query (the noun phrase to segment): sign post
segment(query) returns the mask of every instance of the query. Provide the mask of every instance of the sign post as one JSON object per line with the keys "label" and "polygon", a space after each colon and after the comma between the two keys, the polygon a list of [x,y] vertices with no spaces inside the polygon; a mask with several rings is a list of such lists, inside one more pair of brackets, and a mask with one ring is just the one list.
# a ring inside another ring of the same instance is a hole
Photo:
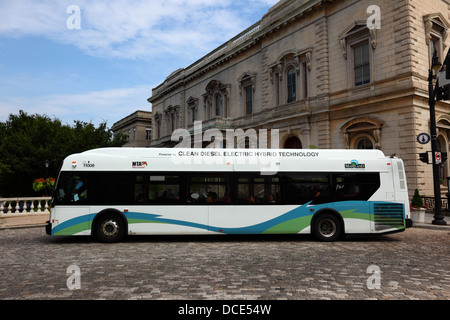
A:
{"label": "sign post", "polygon": [[[429,70],[428,82],[430,117],[431,150],[432,152],[433,182],[435,205],[434,219],[431,224],[440,225],[446,225],[442,211],[440,183],[440,164],[442,160],[441,154],[438,150],[438,146],[436,124],[436,112],[435,110],[436,100],[445,100],[450,98],[447,94],[443,94],[439,84],[439,78],[434,86],[433,80],[436,78],[436,72],[441,71],[442,73],[441,65],[437,56],[437,51],[435,50],[433,55],[431,67]],[[445,79],[449,78],[450,68],[450,50],[448,51],[444,65],[446,74]]]}

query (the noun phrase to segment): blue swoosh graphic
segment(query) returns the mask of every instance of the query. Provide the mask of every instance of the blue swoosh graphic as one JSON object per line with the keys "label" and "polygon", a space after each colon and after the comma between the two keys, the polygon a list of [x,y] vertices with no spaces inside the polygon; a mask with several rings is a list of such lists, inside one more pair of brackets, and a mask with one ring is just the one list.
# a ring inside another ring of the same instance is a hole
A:
{"label": "blue swoosh graphic", "polygon": [[[264,222],[249,226],[228,228],[224,227],[210,226],[210,225],[174,219],[164,218],[160,214],[156,214],[137,212],[124,212],[127,219],[131,219],[142,220],[142,222],[157,223],[164,223],[196,228],[217,232],[229,234],[258,234],[273,227],[291,220],[313,215],[314,213],[323,208],[334,208],[338,211],[353,209],[358,211],[359,214],[371,214],[367,201],[349,201],[332,203],[328,203],[310,206],[312,201],[291,210],[279,216]],[[91,213],[64,222],[54,227],[51,234],[54,234],[64,229],[83,223],[90,222],[92,218],[96,216],[96,213]]]}

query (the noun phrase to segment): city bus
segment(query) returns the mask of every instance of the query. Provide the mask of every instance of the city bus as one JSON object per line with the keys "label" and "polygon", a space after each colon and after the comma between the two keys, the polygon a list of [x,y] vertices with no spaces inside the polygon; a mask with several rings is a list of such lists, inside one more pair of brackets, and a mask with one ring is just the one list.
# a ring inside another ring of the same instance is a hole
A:
{"label": "city bus", "polygon": [[409,226],[410,216],[407,184],[403,161],[396,157],[386,157],[381,150],[293,149],[255,149],[123,148],[100,148],[68,156],[63,162],[54,188],[50,218],[45,229],[48,235],[83,235],[94,236],[100,242],[117,242],[129,235],[201,235],[260,234],[310,234],[321,241],[334,241],[351,234],[380,234],[404,231]]}

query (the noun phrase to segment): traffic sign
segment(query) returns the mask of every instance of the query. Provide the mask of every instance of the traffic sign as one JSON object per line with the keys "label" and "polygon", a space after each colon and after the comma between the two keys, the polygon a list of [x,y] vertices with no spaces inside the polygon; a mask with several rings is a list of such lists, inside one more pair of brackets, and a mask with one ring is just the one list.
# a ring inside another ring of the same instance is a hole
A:
{"label": "traffic sign", "polygon": [[435,163],[438,164],[442,163],[442,161],[441,152],[435,152]]}
{"label": "traffic sign", "polygon": [[426,133],[420,133],[417,137],[417,141],[421,144],[426,144],[431,140],[429,135]]}

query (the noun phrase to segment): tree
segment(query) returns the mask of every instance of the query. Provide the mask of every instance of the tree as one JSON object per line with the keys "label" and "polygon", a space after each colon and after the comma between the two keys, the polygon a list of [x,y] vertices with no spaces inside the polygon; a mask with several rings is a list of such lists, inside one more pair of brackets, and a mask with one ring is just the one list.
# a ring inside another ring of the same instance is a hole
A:
{"label": "tree", "polygon": [[11,196],[28,196],[33,194],[32,184],[34,179],[46,176],[45,160],[49,160],[48,176],[55,177],[64,158],[71,154],[85,151],[90,149],[102,147],[119,147],[127,142],[127,137],[122,134],[114,136],[111,130],[107,128],[106,122],[100,124],[97,128],[91,123],[75,121],[73,126],[63,125],[59,119],[52,119],[45,115],[29,115],[21,110],[18,115],[10,114],[9,118],[5,123],[0,122],[0,195],[4,197]]}

